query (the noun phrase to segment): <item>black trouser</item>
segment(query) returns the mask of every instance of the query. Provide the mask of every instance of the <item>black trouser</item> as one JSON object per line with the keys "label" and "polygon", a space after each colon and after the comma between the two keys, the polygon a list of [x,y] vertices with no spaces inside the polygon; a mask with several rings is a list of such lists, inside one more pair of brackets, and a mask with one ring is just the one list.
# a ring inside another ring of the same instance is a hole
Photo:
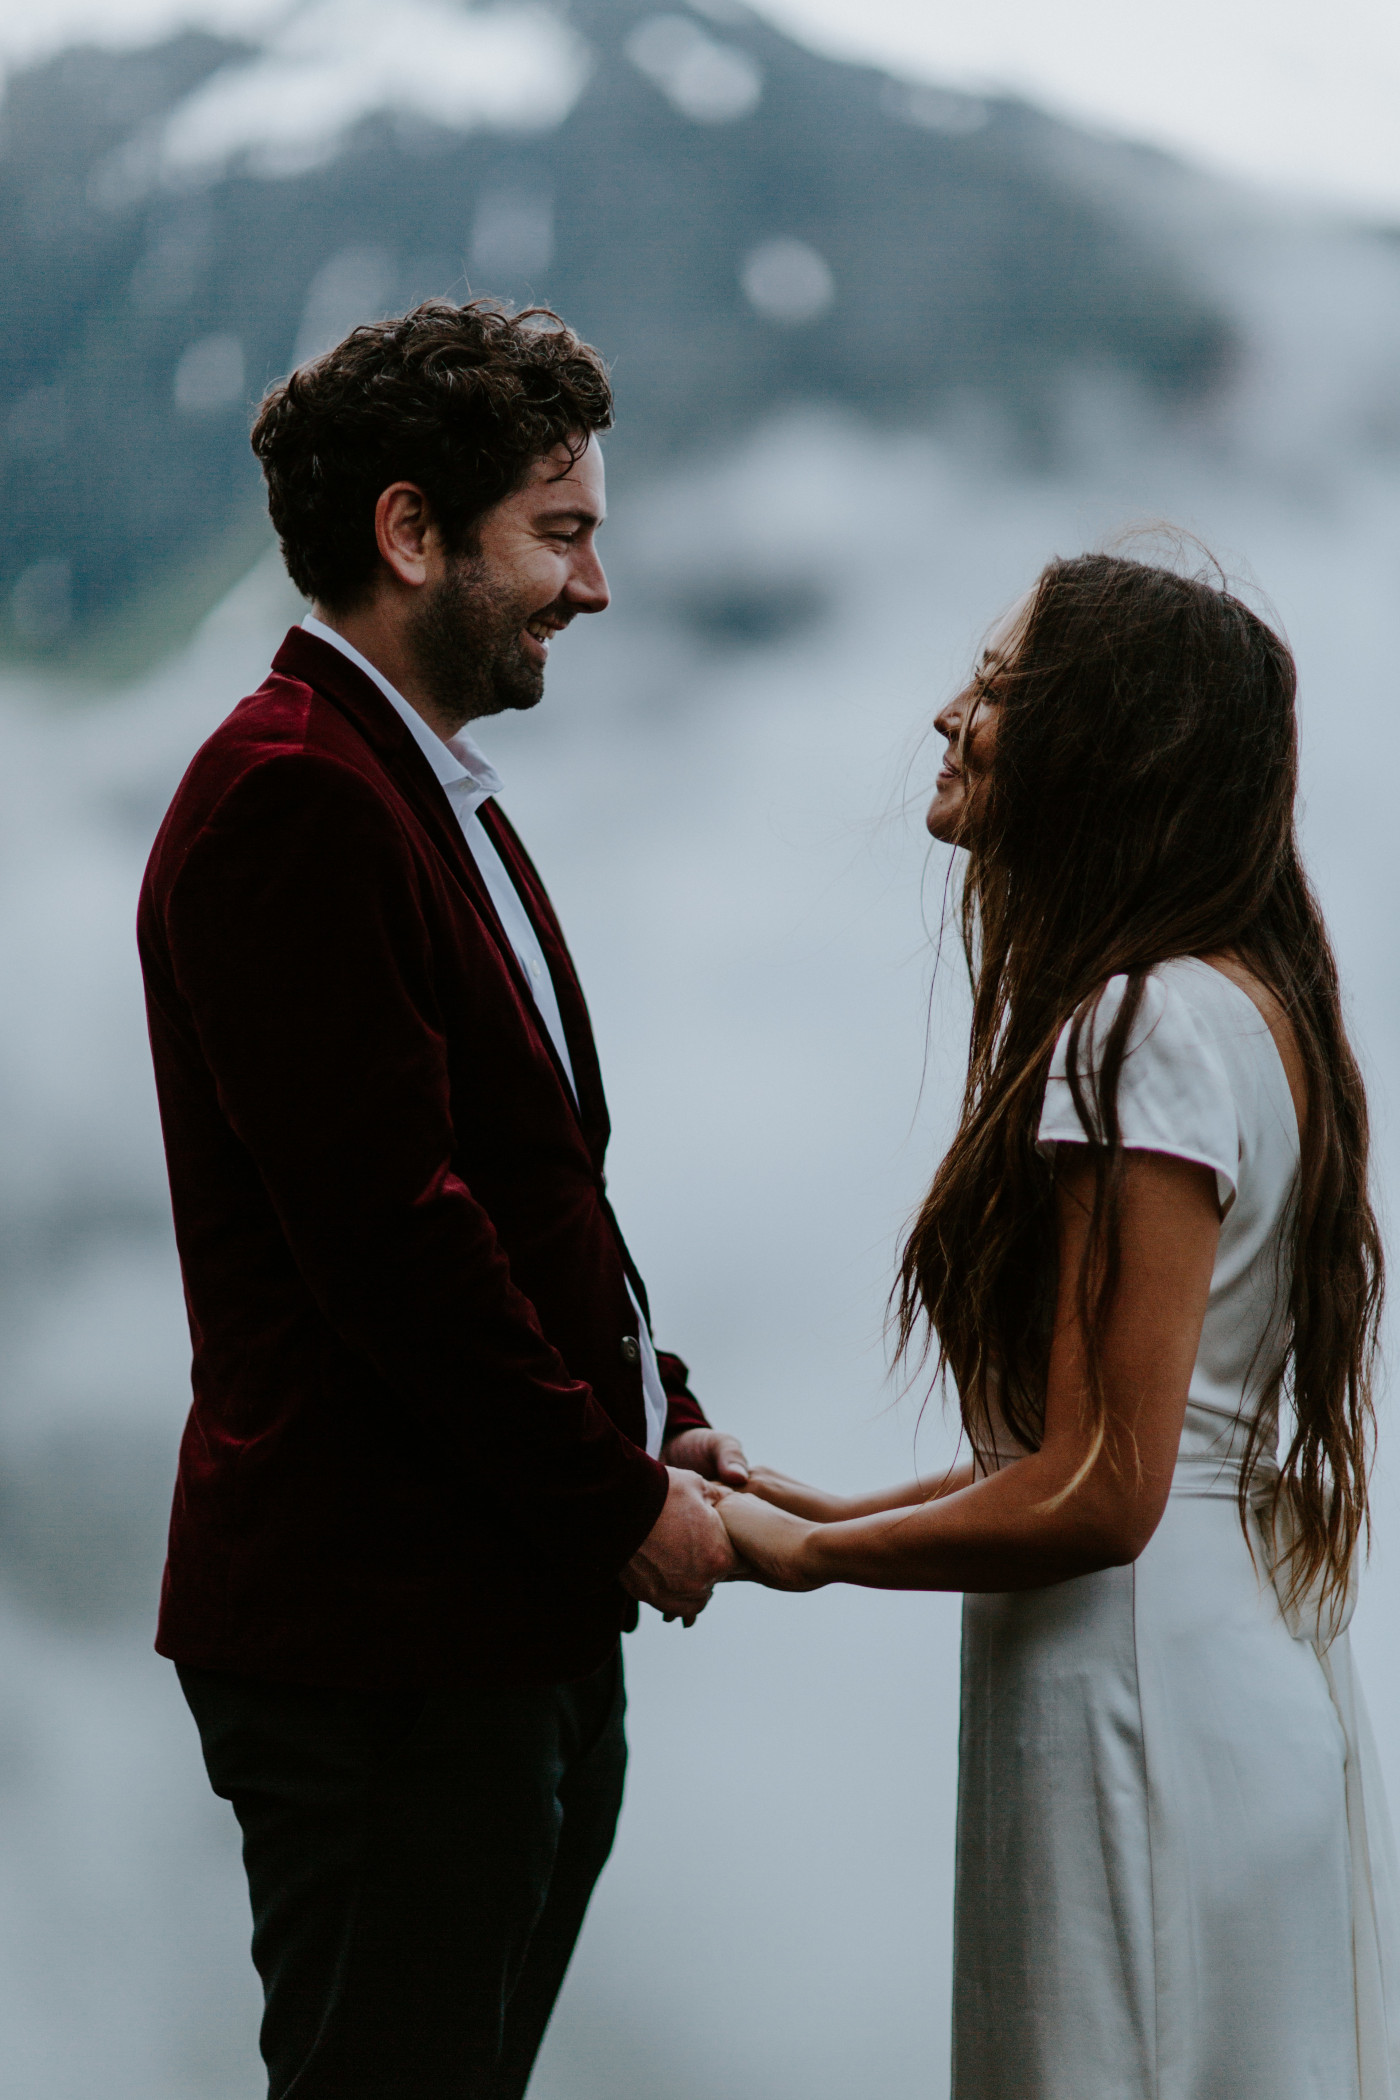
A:
{"label": "black trouser", "polygon": [[621,1653],[579,1683],[536,1688],[381,1693],[284,1686],[182,1667],[180,1681],[197,1722],[211,1783],[238,1814],[253,1911],[253,1956],[266,1992],[261,2048],[269,2071],[269,2100],[520,2100],[594,1888],[610,1849],[622,1796],[626,1754]]}

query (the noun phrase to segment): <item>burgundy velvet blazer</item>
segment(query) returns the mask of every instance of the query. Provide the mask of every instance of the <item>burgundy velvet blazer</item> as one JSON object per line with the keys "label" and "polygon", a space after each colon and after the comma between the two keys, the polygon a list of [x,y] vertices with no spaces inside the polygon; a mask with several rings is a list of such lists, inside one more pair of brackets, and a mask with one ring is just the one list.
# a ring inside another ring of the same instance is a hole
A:
{"label": "burgundy velvet blazer", "polygon": [[[604,1661],[637,1612],[616,1579],[659,1515],[667,1476],[647,1454],[636,1319],[625,1281],[647,1302],[604,1191],[608,1116],[587,1011],[562,935],[537,874],[494,804],[481,811],[538,932],[553,976],[580,1097],[578,1108],[442,788],[389,702],[339,651],[296,628],[286,637],[264,687],[240,704],[195,756],[160,829],[143,882],[138,927],[155,1071],[193,1347],[193,1402],[181,1449],[156,1647],[177,1662],[285,1681],[352,1687],[552,1682],[581,1676]],[[677,1358],[661,1356],[672,1430],[704,1422]]]}

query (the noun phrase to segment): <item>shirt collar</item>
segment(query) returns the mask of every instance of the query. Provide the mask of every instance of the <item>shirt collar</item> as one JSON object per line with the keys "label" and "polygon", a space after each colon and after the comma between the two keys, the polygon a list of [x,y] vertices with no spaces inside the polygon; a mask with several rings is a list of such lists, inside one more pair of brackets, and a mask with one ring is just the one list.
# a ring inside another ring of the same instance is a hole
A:
{"label": "shirt collar", "polygon": [[374,683],[404,722],[444,790],[458,789],[453,799],[470,800],[472,807],[501,791],[504,782],[472,738],[461,730],[446,740],[438,735],[385,677],[365,656],[330,626],[308,613],[300,623],[304,630],[338,650]]}

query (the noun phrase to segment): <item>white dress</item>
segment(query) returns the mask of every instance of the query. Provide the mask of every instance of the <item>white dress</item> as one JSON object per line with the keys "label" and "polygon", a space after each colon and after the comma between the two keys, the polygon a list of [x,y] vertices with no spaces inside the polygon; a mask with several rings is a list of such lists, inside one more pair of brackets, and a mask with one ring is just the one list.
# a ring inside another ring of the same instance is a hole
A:
{"label": "white dress", "polygon": [[[1239,1463],[1287,1279],[1286,1216],[1298,1164],[1297,1126],[1286,1076],[1270,1032],[1249,997],[1208,964],[1181,958],[1149,977],[1123,1069],[1119,1101],[1124,1144],[1196,1160],[1214,1169],[1225,1215],[1170,1499],[1158,1530],[1137,1562],[1028,1593],[967,1596],[964,1607],[952,2082],[953,2100],[1400,2100],[1400,2030],[1393,1846],[1345,1631],[1330,1643],[1280,1608],[1257,1521],[1252,1562],[1235,1502]],[[1039,1133],[1043,1150],[1084,1136],[1064,1076],[1065,1036],[1053,1061]],[[1107,988],[1094,1035],[1100,1041],[1126,980]]]}

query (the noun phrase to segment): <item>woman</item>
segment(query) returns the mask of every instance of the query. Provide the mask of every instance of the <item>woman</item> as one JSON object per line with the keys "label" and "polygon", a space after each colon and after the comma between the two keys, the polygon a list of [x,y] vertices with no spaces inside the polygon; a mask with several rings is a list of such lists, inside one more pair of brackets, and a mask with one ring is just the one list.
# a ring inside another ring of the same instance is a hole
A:
{"label": "woman", "polygon": [[1052,564],[998,632],[973,679],[937,720],[948,744],[927,827],[967,852],[962,923],[975,992],[961,1126],[906,1241],[896,1301],[902,1347],[929,1335],[956,1382],[972,1462],[936,1483],[844,1500],[758,1470],[747,1492],[717,1496],[737,1547],[760,1580],[788,1590],[833,1583],[965,1591],[954,2003],[954,2100],[1389,2100],[1400,2088],[1389,1838],[1343,1632],[1364,1535],[1381,1250],[1367,1191],[1366,1099],[1341,1018],[1335,962],[1295,844],[1295,667],[1281,639],[1223,588],[1103,554]]}

